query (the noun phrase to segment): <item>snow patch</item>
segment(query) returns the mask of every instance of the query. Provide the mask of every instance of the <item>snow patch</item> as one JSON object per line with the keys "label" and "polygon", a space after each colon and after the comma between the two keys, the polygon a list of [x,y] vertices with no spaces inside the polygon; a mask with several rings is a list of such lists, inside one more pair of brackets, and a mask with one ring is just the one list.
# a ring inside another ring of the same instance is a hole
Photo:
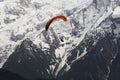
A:
{"label": "snow patch", "polygon": [[120,7],[116,7],[114,10],[113,15],[112,13],[112,18],[120,18]]}

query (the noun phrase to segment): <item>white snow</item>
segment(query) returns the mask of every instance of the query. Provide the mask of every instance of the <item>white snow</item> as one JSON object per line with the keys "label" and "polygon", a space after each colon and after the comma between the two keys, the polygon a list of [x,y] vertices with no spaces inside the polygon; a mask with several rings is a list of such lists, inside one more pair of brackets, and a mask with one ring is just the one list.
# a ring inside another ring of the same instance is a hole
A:
{"label": "white snow", "polygon": [[[0,37],[1,35],[0,42],[0,48],[3,48],[1,49],[5,50],[7,45],[11,45],[13,47],[9,48],[12,49],[8,52],[7,57],[9,57],[12,53],[17,45],[19,45],[24,39],[29,38],[33,41],[33,43],[37,45],[42,51],[46,50],[50,48],[50,45],[54,39],[56,37],[58,38],[62,36],[64,41],[65,42],[61,42],[60,40],[60,44],[59,47],[55,50],[55,54],[57,58],[61,58],[62,60],[59,64],[56,74],[57,75],[59,71],[63,68],[63,66],[67,65],[67,69],[65,70],[69,70],[70,66],[66,63],[67,58],[70,54],[70,51],[80,44],[84,39],[87,33],[95,28],[97,28],[101,22],[107,18],[112,12],[112,10],[108,8],[108,11],[106,12],[105,13],[103,8],[100,12],[99,14],[97,9],[96,11],[96,8],[90,6],[93,1],[94,0],[31,0],[31,3],[29,7],[27,8],[21,5],[20,6],[19,0],[6,0],[1,3],[0,4],[0,24],[1,22],[0,29]],[[67,21],[65,22],[61,20],[57,20],[53,22],[50,26],[50,28],[47,33],[44,33],[45,29],[44,27],[48,20],[57,15],[63,15],[67,17]],[[73,29],[76,27],[73,23],[69,23],[72,19],[80,22],[80,24],[79,28],[83,27],[85,29],[82,29],[78,30],[78,35],[80,36],[76,36],[71,34]],[[20,14],[19,16],[12,14],[7,14],[6,15],[5,10],[8,11],[12,8],[15,8],[12,10],[24,10],[23,13],[25,14]],[[25,37],[22,39],[15,42],[10,39],[12,33],[14,33],[15,36],[25,34]],[[73,62],[83,57],[87,52],[85,47],[83,54],[79,54],[80,51],[78,51],[78,54]],[[14,19],[16,20],[10,23],[5,25],[4,20],[7,17],[9,17],[10,19]],[[83,20],[82,9],[87,8],[88,6],[89,10],[85,11],[85,25],[83,24]],[[41,6],[39,9],[35,9],[35,7],[33,6],[35,3],[36,2]],[[66,10],[71,11],[71,15],[69,17],[65,12]],[[44,35],[45,35],[50,38],[50,40],[48,44],[47,41]],[[53,69],[55,68],[55,65],[50,65],[50,68]],[[53,34],[51,29],[53,29],[53,30],[56,35],[56,36],[55,36],[51,35]],[[8,59],[4,59],[2,63],[0,63],[0,65],[4,65],[2,64]],[[37,26],[38,29],[34,28]],[[4,52],[2,51],[0,51],[0,52]],[[3,56],[4,55],[0,55],[1,56]],[[5,7],[7,6],[8,8]]]}
{"label": "white snow", "polygon": [[[9,51],[7,56],[9,57],[12,52],[14,51],[15,47],[21,43],[24,39],[29,38],[37,45],[40,47],[41,45],[42,50],[46,49],[50,47],[49,44],[45,43],[43,38],[42,40],[41,38],[43,37],[39,37],[39,35],[44,29],[45,24],[48,20],[54,16],[59,15],[64,15],[64,10],[71,10],[76,7],[82,6],[92,3],[92,0],[86,0],[88,1],[80,0],[75,0],[77,1],[69,0],[68,1],[62,0],[44,0],[38,1],[40,0],[32,0],[29,8],[26,8],[21,5],[20,6],[19,0],[4,0],[4,1],[0,3],[0,24],[1,22],[0,31],[0,35],[2,38],[0,39],[1,45],[0,43],[0,48],[2,48],[4,50],[7,45],[11,44],[12,46],[10,51]],[[60,33],[65,32],[62,34],[65,38],[64,39],[65,42],[61,44],[66,44],[68,42],[69,44],[69,40],[72,40],[70,33],[71,33],[71,28],[68,26],[70,26],[69,22],[69,18],[68,17],[68,22],[63,23],[63,21],[57,21],[50,26],[54,28],[54,30],[58,36],[61,36],[57,33]],[[18,42],[11,41],[10,36],[11,38],[13,32],[15,36],[20,35],[26,34],[25,35],[25,37],[21,40],[16,41]],[[57,52],[61,55],[58,57],[62,57],[66,51],[65,48],[69,48],[70,47],[69,45],[67,46],[59,47],[59,51],[57,48],[56,52]],[[35,2],[39,2],[37,3],[42,4],[41,8],[39,10],[33,9],[35,8],[31,5]],[[20,11],[25,14],[23,14],[19,15],[19,16],[9,13],[11,10],[16,11]],[[4,19],[7,17],[11,19],[15,19],[16,20],[12,22],[7,24],[4,23]],[[37,24],[41,24],[44,26],[39,26],[42,28],[38,31],[36,31],[35,27]],[[29,30],[32,32],[27,32],[27,30]],[[2,60],[4,61],[3,63],[7,60]],[[57,54],[56,56],[58,56]]]}
{"label": "white snow", "polygon": [[113,15],[112,13],[112,18],[120,18],[120,7],[116,7],[114,10]]}
{"label": "white snow", "polygon": [[[82,54],[78,54],[80,53],[78,49],[77,58],[76,56],[75,60],[72,61],[73,64],[74,62],[79,60],[80,59],[84,56],[85,56],[87,52],[86,49],[87,48],[85,48]],[[80,56],[79,57],[79,55],[80,55]]]}
{"label": "white snow", "polygon": [[[118,18],[120,18],[120,7],[116,7],[113,12],[112,17],[113,19]],[[114,29],[114,34],[117,36],[115,37],[120,37],[119,33],[120,35],[120,23],[116,21],[118,23],[114,23],[116,27],[116,29]],[[119,20],[118,19],[118,21],[119,21]]]}

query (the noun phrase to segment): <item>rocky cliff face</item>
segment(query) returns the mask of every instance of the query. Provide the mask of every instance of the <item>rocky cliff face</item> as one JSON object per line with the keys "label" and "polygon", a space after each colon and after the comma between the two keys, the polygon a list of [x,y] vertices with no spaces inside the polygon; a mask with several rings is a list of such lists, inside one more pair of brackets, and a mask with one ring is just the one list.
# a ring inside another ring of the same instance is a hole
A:
{"label": "rocky cliff face", "polygon": [[118,53],[118,47],[117,47],[118,45],[114,42],[114,38],[112,36],[108,35],[105,35],[107,36],[99,40],[97,44],[94,46],[92,46],[89,50],[88,48],[88,52],[87,55],[82,58],[74,63],[74,64],[71,65],[71,69],[67,72],[64,74],[62,78],[59,79],[62,80],[60,79],[64,80],[94,80],[92,79],[97,80],[107,80],[108,76],[109,78],[110,68],[112,64],[112,62],[115,58]]}
{"label": "rocky cliff face", "polygon": [[0,69],[0,79],[3,80],[9,80],[7,79],[12,80],[28,80],[24,78],[23,78],[20,76],[14,73],[7,71],[9,70]]}
{"label": "rocky cliff face", "polygon": [[110,68],[110,72],[108,80],[119,80],[120,78],[119,76],[120,72],[119,70],[120,66],[120,62],[119,64],[120,58],[120,46],[119,48],[120,44],[120,38],[118,41],[118,53],[115,59],[114,59]]}
{"label": "rocky cliff face", "polygon": [[28,39],[27,39],[23,41],[21,45],[17,47],[15,51],[9,58],[6,62],[3,67],[5,69],[7,69],[12,72],[17,73],[24,77],[32,79],[33,78],[49,78],[53,77],[53,76],[50,71],[49,66],[50,64],[54,64],[55,63],[55,59],[56,59],[54,55],[53,53],[53,55],[46,52],[44,52],[40,49],[34,44],[33,43],[33,42]]}
{"label": "rocky cliff face", "polygon": [[[29,0],[23,1],[25,0],[19,0],[16,5],[12,7],[5,7],[5,14],[17,16],[15,20],[9,21],[4,20],[5,23],[4,26],[8,25],[10,27],[5,27],[1,29],[5,33],[1,32],[8,41],[11,46],[6,53],[7,57],[5,62],[2,68],[8,70],[26,78],[30,79],[45,78],[49,79],[68,80],[109,80],[113,80],[115,76],[114,75],[118,73],[114,71],[119,63],[119,36],[119,17],[113,17],[112,15],[116,6],[118,6],[115,1],[105,0],[92,0],[82,1],[76,0],[79,2],[74,2],[68,6],[68,3],[71,3],[72,0],[69,0],[67,3],[63,1],[58,1],[55,3],[51,3],[45,0],[40,2],[36,0],[36,1]],[[47,18],[58,14],[58,13],[65,14],[68,20],[65,24],[59,21],[53,24],[48,31],[48,32],[44,30],[45,23]],[[62,36],[65,41],[61,43],[60,38]],[[22,22],[18,27],[14,26],[15,25]],[[50,10],[45,11],[49,6]],[[57,4],[61,4],[63,6],[57,6]],[[15,6],[19,6],[15,10]],[[54,9],[54,13],[50,11]],[[3,56],[4,51],[1,50]],[[6,48],[7,43],[4,43]],[[60,25],[62,27],[56,27]],[[9,51],[11,54],[8,55]],[[35,9],[32,11],[30,10]],[[115,4],[115,6],[112,5]],[[5,47],[1,48],[2,49]]]}
{"label": "rocky cliff face", "polygon": [[[59,64],[56,60],[60,60],[55,57],[54,52],[55,48],[50,51],[50,53],[45,51],[43,51],[39,48],[31,41],[28,39],[24,40],[21,44],[21,45],[17,47],[15,51],[9,58],[4,65],[3,68],[13,72],[30,79],[41,78],[48,78],[48,79],[52,78],[56,78],[59,80],[94,80],[92,79],[99,80],[105,80],[110,78],[110,80],[113,80],[114,72],[112,73],[113,70],[117,68],[114,68],[116,60],[118,60],[119,54],[119,38],[114,34],[113,30],[115,30],[118,27],[115,25],[111,24],[110,27],[111,28],[108,32],[108,29],[104,34],[99,32],[94,31],[96,34],[88,37],[89,34],[87,34],[83,41],[77,47],[72,50],[71,51],[70,55],[67,58],[67,64],[58,72],[57,77],[55,74],[58,68]],[[100,27],[107,23],[110,18],[109,18],[102,22],[102,23],[100,26]],[[55,67],[53,71],[52,68],[49,67],[52,65],[56,65],[56,69]],[[70,69],[69,70],[65,70],[67,69],[68,65],[70,65]],[[116,27],[116,28],[112,29],[114,28],[112,27]],[[53,48],[52,45],[51,48]]]}

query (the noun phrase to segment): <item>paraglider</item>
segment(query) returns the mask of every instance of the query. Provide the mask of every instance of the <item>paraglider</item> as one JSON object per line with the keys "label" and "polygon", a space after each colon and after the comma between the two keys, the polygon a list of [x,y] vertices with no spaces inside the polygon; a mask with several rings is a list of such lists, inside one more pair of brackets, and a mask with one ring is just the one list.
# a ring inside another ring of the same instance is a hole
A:
{"label": "paraglider", "polygon": [[56,16],[54,17],[48,21],[45,27],[46,32],[48,30],[51,23],[57,19],[61,19],[65,21],[67,21],[67,18],[64,16]]}
{"label": "paraglider", "polygon": [[[61,19],[65,21],[67,21],[67,18],[66,17],[61,15],[62,16],[56,16],[50,19],[47,23],[45,27],[45,29],[47,32],[49,28],[51,23],[57,19]],[[63,43],[64,42],[63,39],[63,37],[60,37],[60,39]]]}

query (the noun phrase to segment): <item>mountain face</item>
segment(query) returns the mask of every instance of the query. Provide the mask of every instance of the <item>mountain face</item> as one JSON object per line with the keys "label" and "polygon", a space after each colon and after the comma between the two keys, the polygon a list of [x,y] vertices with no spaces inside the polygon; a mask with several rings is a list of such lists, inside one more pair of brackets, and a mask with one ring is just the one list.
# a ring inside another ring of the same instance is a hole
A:
{"label": "mountain face", "polygon": [[[0,34],[2,38],[0,40],[1,44],[0,45],[0,64],[1,68],[17,74],[30,80],[41,79],[47,79],[70,80],[118,80],[120,79],[118,75],[120,71],[116,71],[119,69],[119,57],[120,38],[119,34],[120,26],[119,1],[109,0],[75,0],[77,1],[70,0],[66,1],[62,0],[61,1],[55,0],[40,0],[42,1],[36,0],[2,0],[0,3],[1,4],[0,8],[2,9],[1,14],[1,21]],[[65,15],[67,18],[67,22],[57,20],[52,23],[48,31],[45,31],[44,27],[48,20],[57,15]],[[63,42],[60,41],[61,36],[63,38]]]}
{"label": "mountain face", "polygon": [[2,69],[0,69],[0,79],[3,80],[27,80],[18,75],[14,73],[12,73],[6,70]]}
{"label": "mountain face", "polygon": [[54,76],[48,71],[50,71],[49,65],[53,64],[57,61],[54,60],[56,59],[54,55],[53,53],[53,55],[51,54],[52,55],[49,54],[45,51],[43,51],[37,47],[37,46],[33,44],[33,42],[28,39],[27,39],[23,41],[21,45],[17,47],[15,51],[9,58],[6,62],[3,67],[4,69],[8,69],[9,71],[13,71],[15,73],[17,72],[18,73],[25,77],[30,78],[40,78],[38,77],[45,78],[49,78]]}
{"label": "mountain face", "polygon": [[116,57],[112,63],[110,70],[110,72],[108,80],[119,80],[120,78],[119,76],[120,70],[119,71],[120,66],[120,62],[119,64],[120,58],[120,53],[119,55],[120,50],[119,52],[120,49],[119,44],[120,46],[120,41],[118,40],[119,41],[118,46],[118,53]]}
{"label": "mountain face", "polygon": [[111,63],[114,58],[118,52],[117,53],[118,49],[117,44],[113,42],[114,38],[112,36],[108,35],[105,35],[107,36],[99,40],[97,44],[94,46],[92,46],[89,50],[88,48],[88,52],[86,56],[85,56],[79,60],[75,62],[73,62],[75,63],[71,65],[71,69],[63,75],[63,77],[59,79],[62,80],[60,79],[65,80],[80,80],[78,79],[83,80],[106,80],[109,76]]}

